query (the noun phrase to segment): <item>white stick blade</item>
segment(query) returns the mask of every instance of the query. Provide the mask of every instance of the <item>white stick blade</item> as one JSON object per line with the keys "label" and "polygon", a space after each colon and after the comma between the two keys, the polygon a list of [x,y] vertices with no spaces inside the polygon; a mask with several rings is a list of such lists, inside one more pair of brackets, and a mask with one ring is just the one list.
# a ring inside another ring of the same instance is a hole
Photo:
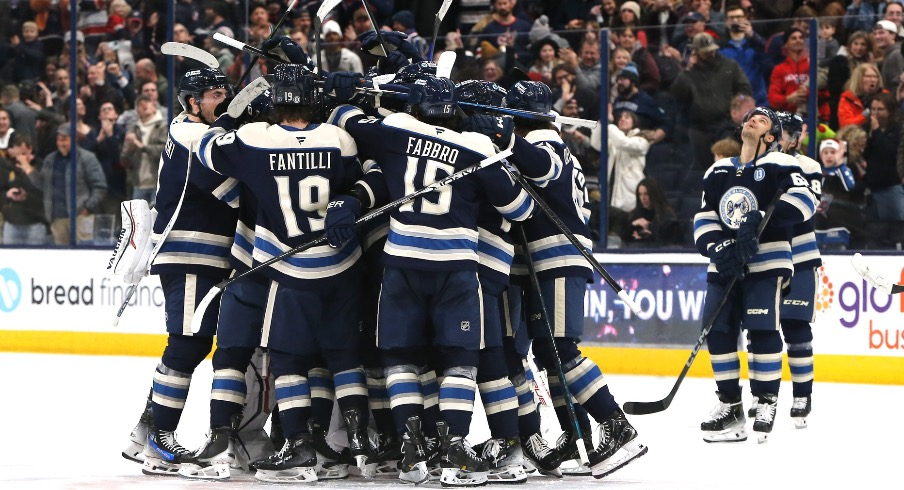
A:
{"label": "white stick blade", "polygon": [[233,48],[238,50],[242,50],[245,44],[241,42],[227,36],[219,32],[213,34],[213,39]]}
{"label": "white stick blade", "polygon": [[227,113],[234,118],[238,118],[255,98],[271,87],[264,77],[258,77],[239,92],[230,103],[227,109]]}
{"label": "white stick blade", "polygon": [[852,256],[851,262],[853,267],[859,275],[865,279],[868,283],[876,289],[886,294],[891,295],[893,292],[894,283],[890,280],[880,275],[868,267],[865,258],[859,253],[857,253]]}
{"label": "white stick blade", "polygon": [[556,116],[555,122],[569,125],[582,127],[595,128],[598,126],[598,121],[584,119],[565,116]]}
{"label": "white stick blade", "polygon": [[336,7],[343,0],[325,0],[318,9],[316,13],[317,18],[322,22],[326,15]]}
{"label": "white stick blade", "polygon": [[219,63],[215,56],[208,52],[195,46],[176,42],[166,42],[161,47],[161,53],[166,55],[177,56],[193,59],[200,62],[213,69],[219,69]]}
{"label": "white stick blade", "polygon": [[444,0],[439,10],[436,15],[437,19],[441,21],[443,20],[450,7],[452,3],[452,0]]}
{"label": "white stick blade", "polygon": [[437,62],[436,76],[442,78],[450,78],[457,56],[456,52],[452,51],[445,51],[441,53]]}
{"label": "white stick blade", "polygon": [[636,315],[638,315],[642,312],[638,304],[630,297],[626,291],[622,289],[618,293],[619,298],[621,299],[623,303],[627,305],[632,312]]}
{"label": "white stick blade", "polygon": [[222,291],[221,287],[217,285],[210,289],[198,304],[192,317],[191,328],[192,333],[196,334],[200,331],[206,311],[210,305]]}

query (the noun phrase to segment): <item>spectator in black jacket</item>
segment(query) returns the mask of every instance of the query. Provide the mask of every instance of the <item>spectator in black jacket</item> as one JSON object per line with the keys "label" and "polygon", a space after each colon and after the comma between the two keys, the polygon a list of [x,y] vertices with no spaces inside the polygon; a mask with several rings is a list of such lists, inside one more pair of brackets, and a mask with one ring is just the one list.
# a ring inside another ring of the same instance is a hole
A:
{"label": "spectator in black jacket", "polygon": [[44,245],[47,241],[47,229],[43,205],[43,192],[32,183],[21,167],[25,165],[32,166],[36,164],[31,141],[28,136],[21,134],[14,134],[8,149],[8,159],[0,159],[0,203],[2,203],[2,213],[5,220],[3,227],[3,245]]}
{"label": "spectator in black jacket", "polygon": [[893,94],[881,93],[876,96],[870,104],[870,119],[868,125],[868,139],[864,154],[867,164],[865,183],[871,192],[866,214],[868,220],[904,222],[904,187],[902,187],[902,176],[897,167],[898,148],[901,140],[901,127],[898,115],[898,105]]}

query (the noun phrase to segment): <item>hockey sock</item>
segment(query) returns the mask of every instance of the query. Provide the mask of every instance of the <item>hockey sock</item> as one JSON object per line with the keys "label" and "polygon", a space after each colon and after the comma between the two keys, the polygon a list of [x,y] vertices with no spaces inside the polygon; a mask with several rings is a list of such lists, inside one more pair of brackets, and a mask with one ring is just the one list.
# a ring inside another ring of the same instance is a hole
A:
{"label": "hockey sock", "polygon": [[425,366],[420,369],[419,380],[424,401],[424,411],[422,417],[422,431],[429,436],[436,436],[436,423],[442,420],[439,403],[440,384],[438,380],[434,369]]}
{"label": "hockey sock", "polygon": [[741,396],[741,390],[739,382],[740,374],[740,362],[737,350],[737,339],[738,335],[736,331],[731,333],[711,330],[706,340],[711,358],[711,362],[718,391],[727,398],[735,398]]}
{"label": "hockey sock", "polygon": [[750,342],[748,350],[749,362],[749,373],[751,392],[757,394],[778,394],[781,380],[782,360],[782,351],[783,345],[780,333],[776,331],[749,331]]}
{"label": "hockey sock", "polygon": [[365,373],[362,365],[358,367],[338,372],[333,377],[337,402],[341,413],[345,413],[348,409],[357,409],[360,415],[360,422],[366,427],[369,421],[369,417],[367,393],[367,385]]}
{"label": "hockey sock", "polygon": [[245,372],[254,353],[254,348],[223,347],[217,349],[214,353],[213,359],[214,375],[212,384],[210,406],[210,428],[230,426],[232,416],[242,412],[246,399],[247,388]]}
{"label": "hockey sock", "polygon": [[418,376],[418,367],[409,364],[391,366],[385,367],[387,392],[389,396],[389,402],[396,428],[399,434],[404,433],[407,420],[413,416],[421,417],[423,415],[424,401]]}
{"label": "hockey sock", "polygon": [[327,431],[331,421],[334,398],[334,381],[329,371],[323,367],[317,367],[308,371],[308,383],[310,387],[311,409],[311,419]]}
{"label": "hockey sock", "polygon": [[793,397],[804,397],[811,394],[814,377],[814,367],[812,343],[813,338],[811,325],[807,321],[797,320],[782,320],[781,325],[787,347],[788,360],[793,386]]}
{"label": "hockey sock", "polygon": [[440,385],[439,396],[439,405],[443,420],[447,423],[450,435],[467,436],[469,431],[472,416],[475,393],[477,388],[475,379],[477,368],[472,366],[457,366],[446,369]]}
{"label": "hockey sock", "polygon": [[395,433],[395,429],[389,402],[389,397],[386,386],[386,378],[384,377],[382,368],[366,368],[365,371],[367,378],[368,398],[368,402],[376,427],[378,433],[382,434]]}
{"label": "hockey sock", "polygon": [[311,390],[306,377],[298,374],[285,374],[277,377],[275,381],[277,404],[279,408],[279,418],[284,438],[295,438],[300,434],[308,432],[307,423],[311,416]]}
{"label": "hockey sock", "polygon": [[586,358],[577,358],[564,365],[566,381],[573,397],[585,411],[599,421],[605,420],[618,409],[617,405],[598,366],[592,361]]}
{"label": "hockey sock", "polygon": [[151,400],[152,404],[153,424],[155,429],[165,431],[175,431],[181,416],[189,390],[192,374],[172,370],[162,363],[157,366],[154,377]]}
{"label": "hockey sock", "polygon": [[532,386],[532,382],[527,379],[524,374],[520,374],[511,377],[510,379],[515,389],[517,395],[518,409],[518,428],[521,435],[528,436],[532,434],[540,432],[540,418],[535,404]]}
{"label": "hockey sock", "polygon": [[477,377],[478,387],[484,407],[491,435],[495,438],[509,438],[518,436],[518,417],[517,412],[518,406],[517,395],[514,387],[508,376],[508,372],[502,347],[490,347],[480,350]]}

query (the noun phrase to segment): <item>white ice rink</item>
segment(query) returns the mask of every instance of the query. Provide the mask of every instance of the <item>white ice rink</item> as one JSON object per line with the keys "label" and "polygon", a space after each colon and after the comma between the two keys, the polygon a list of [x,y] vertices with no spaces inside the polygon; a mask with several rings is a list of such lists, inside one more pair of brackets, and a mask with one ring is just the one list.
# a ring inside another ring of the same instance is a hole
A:
{"label": "white ice rink", "polygon": [[[732,444],[705,444],[700,437],[699,425],[715,402],[713,380],[688,378],[670,408],[661,414],[630,417],[650,453],[604,480],[531,478],[523,488],[589,488],[761,490],[796,489],[904,489],[901,472],[904,425],[901,420],[904,387],[817,383],[814,389],[813,410],[807,430],[795,430],[788,414],[791,396],[790,383],[783,385],[775,429],[767,444],[757,445],[748,421],[749,441]],[[162,489],[231,489],[263,486],[246,476],[219,483],[189,481],[174,477],[150,477],[141,475],[140,466],[119,456],[141,411],[157,360],[152,358],[15,354],[1,353],[0,370],[3,374],[0,410],[0,488],[83,489],[149,488]],[[211,376],[209,361],[197,370],[179,431],[180,441],[188,448],[198,447],[204,438],[208,410],[207,397]],[[612,376],[608,381],[618,401],[646,401],[665,397],[675,378]],[[368,482],[354,479],[313,484],[319,487],[381,489],[404,487],[395,481]],[[474,427],[477,435],[487,429]]]}

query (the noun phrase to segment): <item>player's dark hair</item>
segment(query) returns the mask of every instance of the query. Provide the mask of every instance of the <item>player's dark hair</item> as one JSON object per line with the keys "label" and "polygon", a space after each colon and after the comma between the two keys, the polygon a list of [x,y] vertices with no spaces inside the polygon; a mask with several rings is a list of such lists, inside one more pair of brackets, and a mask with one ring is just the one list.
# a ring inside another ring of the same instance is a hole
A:
{"label": "player's dark hair", "polygon": [[321,122],[320,112],[318,106],[285,105],[275,105],[271,112],[271,118],[274,122],[293,121],[302,120],[309,123]]}

